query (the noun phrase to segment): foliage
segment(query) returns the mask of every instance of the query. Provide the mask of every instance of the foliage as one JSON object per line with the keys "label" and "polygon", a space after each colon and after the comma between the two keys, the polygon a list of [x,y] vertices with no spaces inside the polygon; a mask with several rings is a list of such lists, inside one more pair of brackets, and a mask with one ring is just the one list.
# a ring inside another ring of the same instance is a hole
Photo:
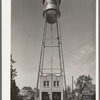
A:
{"label": "foliage", "polygon": [[39,97],[39,92],[40,90],[36,88],[34,88],[35,94],[37,90],[37,97]]}
{"label": "foliage", "polygon": [[18,87],[17,88],[15,80],[13,80],[11,86],[11,100],[18,100],[19,97],[18,96],[19,91],[20,91]]}
{"label": "foliage", "polygon": [[28,90],[29,91],[33,89],[30,87],[25,86],[21,89],[24,90]]}
{"label": "foliage", "polygon": [[79,75],[79,79],[78,77],[76,83],[75,81],[76,87],[80,88],[84,86],[86,84],[92,84],[92,79],[93,81],[92,77],[89,76],[91,75],[85,76],[86,75],[81,75],[80,77]]}
{"label": "foliage", "polygon": [[17,62],[12,59],[12,54],[11,56],[11,83],[17,75],[16,69],[13,68],[13,64]]}
{"label": "foliage", "polygon": [[71,91],[71,87],[69,86],[67,86],[67,93],[70,93]]}
{"label": "foliage", "polygon": [[22,90],[24,94],[24,96],[23,94],[24,98],[27,98],[25,99],[30,98],[28,99],[33,100],[35,97],[35,93],[31,87],[24,86],[22,89]]}
{"label": "foliage", "polygon": [[11,56],[11,66],[10,64],[11,68],[11,100],[19,100],[18,94],[20,90],[19,89],[17,85],[16,87],[16,83],[15,78],[17,75],[16,69],[13,68],[13,64],[16,62],[12,59],[12,54]]}

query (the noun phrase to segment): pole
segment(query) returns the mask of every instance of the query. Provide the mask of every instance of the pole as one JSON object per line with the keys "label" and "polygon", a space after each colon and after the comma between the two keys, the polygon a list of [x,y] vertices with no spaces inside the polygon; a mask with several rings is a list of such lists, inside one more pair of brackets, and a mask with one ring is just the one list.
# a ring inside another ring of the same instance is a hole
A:
{"label": "pole", "polygon": [[[52,77],[53,73],[52,71],[53,63],[53,48],[52,46],[51,49],[51,100],[52,100],[52,88],[53,76]],[[51,45],[53,46],[53,34],[52,23],[51,26]]]}
{"label": "pole", "polygon": [[73,75],[72,77],[72,100],[73,98]]}

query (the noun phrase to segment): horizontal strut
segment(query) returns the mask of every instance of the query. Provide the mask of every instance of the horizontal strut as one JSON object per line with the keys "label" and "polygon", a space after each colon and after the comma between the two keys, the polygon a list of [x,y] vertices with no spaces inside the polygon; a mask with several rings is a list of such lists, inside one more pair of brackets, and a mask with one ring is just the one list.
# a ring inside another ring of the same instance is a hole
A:
{"label": "horizontal strut", "polygon": [[[41,73],[44,74],[52,74],[50,73]],[[51,73],[54,74],[62,74],[60,73]]]}
{"label": "horizontal strut", "polygon": [[59,47],[57,46],[43,46],[46,47]]}
{"label": "horizontal strut", "polygon": [[[52,70],[60,70],[60,68],[53,68]],[[44,70],[50,70],[52,69],[50,68],[44,68]]]}

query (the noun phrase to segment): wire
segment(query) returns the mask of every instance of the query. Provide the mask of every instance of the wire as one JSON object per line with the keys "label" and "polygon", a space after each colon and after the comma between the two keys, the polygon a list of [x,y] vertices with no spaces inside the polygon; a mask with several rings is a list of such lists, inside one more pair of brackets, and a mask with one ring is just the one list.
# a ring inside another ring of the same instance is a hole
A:
{"label": "wire", "polygon": [[[84,54],[83,55],[79,61],[84,57],[86,57],[89,53],[90,49],[91,50],[89,46],[88,49],[86,53]],[[91,47],[94,47],[92,45],[91,43]],[[95,41],[92,42],[95,43]]]}
{"label": "wire", "polygon": [[[68,52],[64,53],[64,58],[66,56],[69,55],[70,52],[74,51],[75,49],[77,49],[88,43],[88,42],[95,41],[92,39],[78,46],[78,47],[74,48],[69,51]],[[49,61],[47,63],[46,62],[44,66],[45,66],[50,63],[51,61]],[[56,58],[52,60],[59,60]],[[67,53],[67,54],[66,53]],[[66,55],[65,54],[66,54]]]}
{"label": "wire", "polygon": [[[92,41],[94,41],[94,39],[92,39],[80,45],[75,48],[74,48],[69,51],[64,53],[65,54],[67,53],[68,56],[70,52],[71,53],[73,51],[74,51],[78,49],[79,51],[79,47],[80,48]],[[66,56],[67,55],[65,55],[65,56]]]}
{"label": "wire", "polygon": [[[84,65],[85,65],[89,62],[87,61],[91,61],[91,59],[93,59],[91,56],[80,66],[82,67],[77,67],[81,69],[82,69]],[[93,57],[94,57],[94,56],[93,55]]]}
{"label": "wire", "polygon": [[[83,65],[87,63],[87,61],[91,59],[92,57],[89,55],[87,54],[89,54],[89,50],[91,52],[89,49],[88,53],[86,53],[84,54],[89,56],[88,58],[87,56],[88,60],[87,58],[86,60],[83,64]],[[96,54],[93,54],[93,58],[94,56]],[[84,57],[79,58],[82,59]],[[82,68],[81,66],[80,68]],[[80,63],[80,60],[79,61]],[[84,60],[85,60],[85,59],[84,59]]]}
{"label": "wire", "polygon": [[75,76],[86,69],[87,67],[88,69],[88,63],[89,64],[94,61],[95,57],[91,60],[91,61],[87,63],[87,66],[86,64],[84,68],[83,66],[83,69],[82,69],[77,73],[72,76]]}

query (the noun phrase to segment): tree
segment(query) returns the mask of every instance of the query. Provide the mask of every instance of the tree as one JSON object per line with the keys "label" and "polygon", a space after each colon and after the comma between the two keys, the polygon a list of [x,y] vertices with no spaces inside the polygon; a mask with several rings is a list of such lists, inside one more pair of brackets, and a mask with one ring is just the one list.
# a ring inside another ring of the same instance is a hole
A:
{"label": "tree", "polygon": [[71,87],[69,86],[67,86],[67,93],[70,93],[71,91]]}
{"label": "tree", "polygon": [[77,81],[75,83],[77,88],[81,88],[86,84],[92,84],[92,79],[93,81],[92,77],[89,76],[91,75],[85,76],[86,75],[81,75],[81,77],[80,75],[78,79],[77,77]]}
{"label": "tree", "polygon": [[25,86],[21,89],[24,90],[28,90],[29,91],[33,89],[30,87]]}
{"label": "tree", "polygon": [[35,96],[35,93],[31,87],[24,86],[22,89],[24,93],[25,91],[25,94],[23,95],[26,99],[29,98],[30,100],[34,100]]}
{"label": "tree", "polygon": [[11,69],[11,100],[18,100],[19,96],[18,98],[19,89],[17,85],[16,87],[16,83],[15,78],[17,75],[16,69],[13,68],[13,64],[17,62],[12,59],[12,54],[11,56],[11,60],[10,58],[11,62],[11,65],[10,63]]}
{"label": "tree", "polygon": [[38,91],[36,87],[35,89],[34,87],[35,95],[37,90],[37,97],[39,97],[39,90],[40,92],[39,88]]}

